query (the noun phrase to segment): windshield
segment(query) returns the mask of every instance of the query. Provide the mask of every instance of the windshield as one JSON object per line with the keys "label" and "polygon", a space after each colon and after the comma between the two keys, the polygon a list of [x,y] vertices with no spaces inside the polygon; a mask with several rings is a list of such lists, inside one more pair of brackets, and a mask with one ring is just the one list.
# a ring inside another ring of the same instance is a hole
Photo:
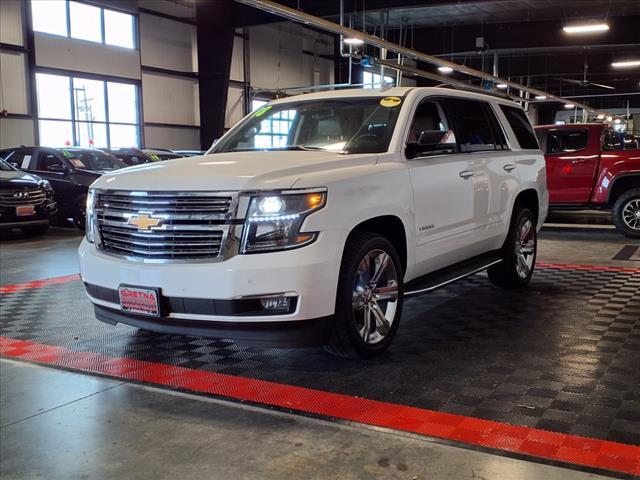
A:
{"label": "windshield", "polygon": [[80,149],[60,149],[59,151],[64,155],[75,168],[99,171],[111,171],[126,167],[127,165],[119,159],[112,155],[98,150]]}
{"label": "windshield", "polygon": [[15,169],[3,160],[0,159],[0,171],[14,171]]}
{"label": "windshield", "polygon": [[264,106],[246,117],[240,125],[214,145],[209,153],[216,153],[242,151],[280,150],[324,150],[345,153],[378,153],[387,151],[402,103],[401,97],[365,97],[306,101]]}

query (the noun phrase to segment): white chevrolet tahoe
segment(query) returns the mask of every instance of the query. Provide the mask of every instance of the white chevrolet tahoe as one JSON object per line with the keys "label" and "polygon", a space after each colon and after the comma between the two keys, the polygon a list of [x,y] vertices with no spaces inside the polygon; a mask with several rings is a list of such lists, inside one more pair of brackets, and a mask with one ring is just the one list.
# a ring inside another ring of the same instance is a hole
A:
{"label": "white chevrolet tahoe", "polygon": [[539,229],[547,214],[548,198],[544,159],[529,121],[519,105],[501,97],[441,88],[395,88],[386,90],[346,90],[310,94],[273,101],[249,115],[227,133],[203,156],[138,166],[106,174],[93,184],[88,195],[86,236],[79,248],[81,275],[98,319],[113,324],[121,323],[159,332],[220,337],[274,346],[325,345],[330,352],[347,357],[369,357],[383,352],[390,344],[398,329],[404,300],[485,269],[494,285],[509,289],[527,286],[534,270]]}

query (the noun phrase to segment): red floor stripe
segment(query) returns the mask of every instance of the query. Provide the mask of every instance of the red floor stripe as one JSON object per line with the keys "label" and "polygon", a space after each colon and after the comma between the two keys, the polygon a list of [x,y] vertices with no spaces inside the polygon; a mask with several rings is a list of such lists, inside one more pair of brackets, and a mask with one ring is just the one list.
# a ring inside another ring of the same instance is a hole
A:
{"label": "red floor stripe", "polygon": [[80,279],[79,274],[72,274],[63,276],[27,282],[18,284],[1,286],[0,289],[0,294],[11,293],[18,291],[29,289],[39,288],[50,285],[65,283]]}
{"label": "red floor stripe", "polygon": [[640,447],[603,440],[593,439],[434,411],[266,381],[125,358],[116,358],[98,353],[73,351],[62,347],[45,345],[29,341],[0,337],[0,354],[6,357],[60,366],[83,371],[215,395],[303,412],[415,433],[503,451],[523,454],[578,465],[630,474],[640,475]]}

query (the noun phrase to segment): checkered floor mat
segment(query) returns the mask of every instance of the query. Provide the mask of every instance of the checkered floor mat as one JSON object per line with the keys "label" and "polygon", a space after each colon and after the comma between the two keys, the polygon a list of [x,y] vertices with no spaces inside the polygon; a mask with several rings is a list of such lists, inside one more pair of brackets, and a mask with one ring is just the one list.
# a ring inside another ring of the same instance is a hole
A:
{"label": "checkered floor mat", "polygon": [[495,288],[480,274],[426,296],[407,301],[399,332],[388,354],[365,362],[336,359],[320,350],[286,350],[246,347],[227,340],[155,334],[120,325],[114,327],[97,322],[79,281],[15,291],[1,296],[1,336],[61,346],[78,351],[88,351],[191,368],[250,377],[564,433],[640,445],[640,272],[594,271],[557,268],[538,269],[528,290],[510,292]]}

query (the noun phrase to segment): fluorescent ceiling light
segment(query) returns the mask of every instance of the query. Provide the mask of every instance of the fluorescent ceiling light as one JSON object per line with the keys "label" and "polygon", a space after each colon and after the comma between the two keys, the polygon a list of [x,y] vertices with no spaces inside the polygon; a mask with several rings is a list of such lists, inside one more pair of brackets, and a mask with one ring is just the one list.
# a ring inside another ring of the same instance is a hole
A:
{"label": "fluorescent ceiling light", "polygon": [[360,39],[361,38],[350,37],[348,38],[344,38],[343,41],[346,44],[354,46],[362,45],[364,44],[364,40]]}
{"label": "fluorescent ceiling light", "polygon": [[445,73],[445,74],[453,72],[453,70],[451,67],[445,66],[440,66],[442,67],[438,67],[438,69],[441,73]]}
{"label": "fluorescent ceiling light", "polygon": [[609,122],[610,122],[614,119],[610,116],[609,116],[605,119]]}
{"label": "fluorescent ceiling light", "polygon": [[605,118],[605,115],[601,114],[599,114],[598,116],[597,114],[597,119],[601,120]]}
{"label": "fluorescent ceiling light", "polygon": [[542,95],[539,95],[535,96],[535,99],[538,100],[546,100],[547,98],[546,96]]}
{"label": "fluorescent ceiling light", "polygon": [[570,25],[563,27],[564,32],[571,34],[590,33],[603,32],[609,30],[609,26],[604,23],[594,23],[596,22],[579,25]]}
{"label": "fluorescent ceiling light", "polygon": [[576,105],[568,103],[570,104],[564,104],[564,108],[571,109],[576,107],[574,106]]}
{"label": "fluorescent ceiling light", "polygon": [[624,61],[614,62],[610,65],[615,68],[625,68],[636,67],[640,66],[640,60],[628,60]]}
{"label": "fluorescent ceiling light", "polygon": [[503,83],[500,83],[496,85],[496,88],[501,89],[507,89],[508,87],[508,85]]}

